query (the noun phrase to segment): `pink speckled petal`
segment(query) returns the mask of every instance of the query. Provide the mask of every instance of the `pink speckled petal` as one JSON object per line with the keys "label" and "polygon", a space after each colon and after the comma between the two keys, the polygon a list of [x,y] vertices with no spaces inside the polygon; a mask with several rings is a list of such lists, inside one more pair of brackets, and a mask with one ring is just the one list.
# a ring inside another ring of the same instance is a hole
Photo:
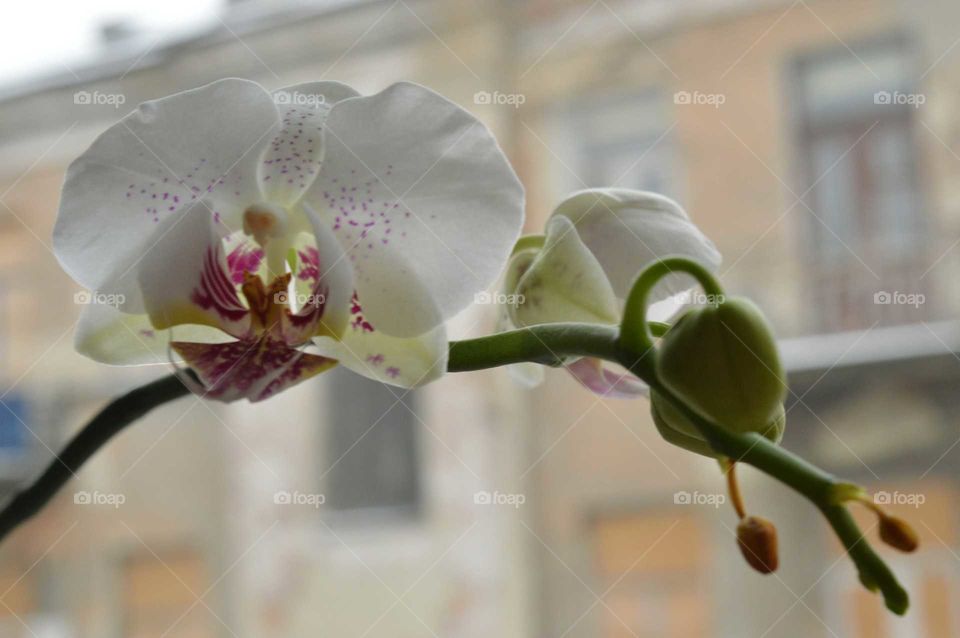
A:
{"label": "pink speckled petal", "polygon": [[294,289],[298,297],[292,305],[296,314],[289,317],[284,329],[288,343],[295,344],[303,343],[313,336],[320,335],[339,336],[347,327],[350,316],[349,310],[353,293],[353,269],[330,228],[323,224],[313,210],[306,206],[303,211],[313,233],[301,233],[294,243],[294,249],[297,253],[297,268]]}
{"label": "pink speckled petal", "polygon": [[268,93],[255,82],[228,78],[200,88],[148,102],[100,135],[87,151],[69,166],[54,234],[54,250],[67,272],[87,289],[125,295],[124,309],[130,312],[144,312],[135,271],[132,267],[155,241],[160,222],[205,198],[211,209],[206,215],[218,217],[229,229],[239,229],[239,215],[245,206],[262,199],[255,175],[262,148],[280,127],[277,109]]}
{"label": "pink speckled petal", "polygon": [[376,330],[366,317],[358,299],[351,305],[352,321],[339,340],[323,337],[315,339],[316,350],[326,356],[336,359],[347,368],[361,375],[389,384],[407,388],[421,386],[438,378],[446,372],[448,349],[445,326],[440,326],[422,335],[406,338],[388,336]]}
{"label": "pink speckled petal", "polygon": [[258,339],[248,339],[219,344],[206,344],[182,342],[172,342],[172,347],[198,375],[204,387],[203,397],[228,402],[245,398],[253,402],[264,400],[336,365],[336,361],[327,358],[306,353],[288,346],[282,340],[265,337]]}
{"label": "pink speckled petal", "polygon": [[339,101],[360,95],[354,89],[338,82],[313,82],[290,86],[274,91],[272,96],[280,112],[281,128],[266,147],[258,167],[258,177],[263,193],[268,201],[285,206],[293,205],[313,182],[319,170],[323,155],[323,126],[331,107]]}
{"label": "pink speckled petal", "polygon": [[178,215],[167,218],[162,225],[160,238],[143,256],[137,269],[145,307],[153,326],[160,330],[183,324],[196,324],[216,327],[231,335],[242,338],[249,336],[251,329],[250,312],[240,299],[230,273],[220,238],[203,204],[197,204]]}
{"label": "pink speckled petal", "polygon": [[585,387],[595,394],[609,398],[635,398],[647,395],[649,391],[648,387],[627,371],[618,372],[608,368],[602,360],[585,357],[565,366],[570,373]]}
{"label": "pink speckled petal", "polygon": [[523,188],[489,130],[468,112],[430,90],[414,84],[400,82],[373,96],[347,99],[333,106],[324,126],[325,155],[319,176],[303,197],[333,229],[354,267],[355,285],[374,324],[386,334],[402,337],[422,335],[473,302],[475,292],[487,289],[501,271],[518,236],[523,218]]}
{"label": "pink speckled petal", "polygon": [[260,276],[265,282],[271,280],[270,274],[267,267],[264,250],[248,236],[241,232],[229,234],[223,241],[224,251],[226,258],[226,263],[230,278],[234,284],[239,285],[244,282],[245,272]]}

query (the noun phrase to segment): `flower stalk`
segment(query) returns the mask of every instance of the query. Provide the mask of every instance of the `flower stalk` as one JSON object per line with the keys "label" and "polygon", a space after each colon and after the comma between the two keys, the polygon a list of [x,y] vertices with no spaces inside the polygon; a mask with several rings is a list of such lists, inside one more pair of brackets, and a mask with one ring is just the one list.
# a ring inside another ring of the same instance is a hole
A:
{"label": "flower stalk", "polygon": [[[846,507],[849,496],[863,493],[860,488],[844,482],[755,432],[734,432],[700,415],[659,380],[656,370],[656,351],[650,334],[663,335],[668,328],[662,324],[649,325],[645,320],[645,293],[667,272],[686,272],[694,275],[709,294],[722,294],[722,290],[710,274],[690,259],[676,258],[659,261],[639,278],[627,302],[622,328],[580,323],[558,323],[537,325],[473,339],[451,342],[449,346],[448,372],[462,372],[494,368],[525,361],[558,366],[566,356],[596,357],[623,366],[648,385],[694,425],[711,449],[719,456],[752,466],[803,495],[821,512],[847,550],[865,586],[882,594],[888,608],[898,614],[906,613],[909,597],[890,569],[872,549]],[[115,400],[89,422],[34,484],[18,494],[0,512],[0,539],[41,509],[64,483],[111,437],[155,407],[189,393],[177,377],[168,376],[133,391]]]}

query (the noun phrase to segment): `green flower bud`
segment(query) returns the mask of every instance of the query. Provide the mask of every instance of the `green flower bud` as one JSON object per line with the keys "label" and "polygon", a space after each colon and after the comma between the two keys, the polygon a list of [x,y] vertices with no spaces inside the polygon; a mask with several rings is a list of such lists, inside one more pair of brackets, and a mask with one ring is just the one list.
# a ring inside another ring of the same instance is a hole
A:
{"label": "green flower bud", "polygon": [[[727,298],[717,305],[694,309],[684,314],[662,339],[657,360],[657,372],[660,381],[697,413],[734,432],[757,432],[778,443],[782,436],[785,423],[783,403],[787,387],[772,331],[760,310],[750,301],[740,298]],[[659,430],[667,440],[692,451],[713,456],[694,425],[664,399],[653,393],[651,397],[653,416]]]}
{"label": "green flower bud", "polygon": [[[713,451],[707,443],[701,436],[695,425],[691,422],[667,400],[654,389],[650,393],[651,411],[654,423],[660,435],[668,442],[689,451],[705,456],[717,458],[723,456]],[[781,403],[778,416],[760,433],[774,443],[779,443],[782,438],[785,426],[785,412]]]}

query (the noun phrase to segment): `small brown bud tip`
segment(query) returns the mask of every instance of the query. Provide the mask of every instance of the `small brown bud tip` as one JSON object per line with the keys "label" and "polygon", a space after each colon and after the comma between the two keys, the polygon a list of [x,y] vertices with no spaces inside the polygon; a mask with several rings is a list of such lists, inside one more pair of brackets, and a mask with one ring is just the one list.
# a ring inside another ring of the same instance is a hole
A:
{"label": "small brown bud tip", "polygon": [[737,535],[738,543],[742,553],[748,564],[761,574],[773,573],[778,568],[778,549],[776,528],[770,521],[756,516],[748,516],[740,521],[737,527]]}
{"label": "small brown bud tip", "polygon": [[916,550],[919,544],[918,536],[909,524],[905,520],[886,514],[879,516],[879,529],[881,540],[890,546],[904,552],[912,552]]}

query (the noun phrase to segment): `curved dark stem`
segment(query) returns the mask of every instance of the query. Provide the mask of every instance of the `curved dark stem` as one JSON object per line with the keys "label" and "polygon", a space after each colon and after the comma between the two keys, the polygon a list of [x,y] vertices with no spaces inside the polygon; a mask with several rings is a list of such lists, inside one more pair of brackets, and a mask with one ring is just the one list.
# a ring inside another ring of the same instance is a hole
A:
{"label": "curved dark stem", "polygon": [[90,458],[112,437],[154,408],[191,392],[177,375],[172,374],[133,390],[111,402],[102,410],[74,437],[40,476],[30,485],[17,493],[0,511],[0,542],[18,526],[37,513],[76,472]]}

